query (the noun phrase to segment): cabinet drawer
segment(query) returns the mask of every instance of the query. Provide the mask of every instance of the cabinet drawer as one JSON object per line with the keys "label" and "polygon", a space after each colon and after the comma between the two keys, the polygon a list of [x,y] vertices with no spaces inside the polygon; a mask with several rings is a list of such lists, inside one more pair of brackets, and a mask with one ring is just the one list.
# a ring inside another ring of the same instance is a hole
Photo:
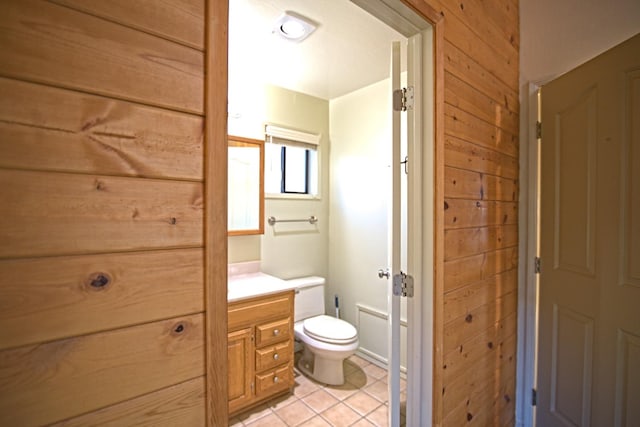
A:
{"label": "cabinet drawer", "polygon": [[265,373],[257,374],[256,377],[256,396],[259,397],[270,394],[290,388],[293,384],[293,365],[289,362],[287,365],[281,366]]}
{"label": "cabinet drawer", "polygon": [[282,293],[266,297],[254,298],[230,303],[228,309],[228,329],[232,330],[258,323],[288,316],[293,312],[293,291],[287,291],[286,293]]}
{"label": "cabinet drawer", "polygon": [[285,319],[282,319],[272,322],[259,325],[256,326],[256,347],[260,347],[271,344],[290,339],[290,317]]}
{"label": "cabinet drawer", "polygon": [[288,341],[275,345],[256,350],[255,360],[256,362],[256,371],[261,371],[282,364],[291,360],[293,351],[292,346],[292,341],[288,339]]}

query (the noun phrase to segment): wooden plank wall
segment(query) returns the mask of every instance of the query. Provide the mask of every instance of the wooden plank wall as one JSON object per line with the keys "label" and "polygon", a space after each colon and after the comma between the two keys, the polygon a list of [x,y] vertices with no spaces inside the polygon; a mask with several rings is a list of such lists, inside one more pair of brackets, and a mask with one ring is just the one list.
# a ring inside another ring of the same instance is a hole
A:
{"label": "wooden plank wall", "polygon": [[444,426],[485,425],[512,426],[515,421],[515,397],[518,210],[519,56],[519,14],[517,0],[404,0],[426,16],[436,11],[441,17],[443,71],[439,81],[444,92],[444,105],[439,105],[436,119],[443,127],[443,141],[438,141],[436,149],[444,151],[436,170],[442,182],[437,183],[439,194],[436,223],[442,240],[437,260],[434,378],[434,424]]}
{"label": "wooden plank wall", "polygon": [[64,425],[205,425],[205,323],[205,315],[204,210],[205,0],[142,1],[116,0],[5,0],[0,5],[0,213],[4,220],[0,224],[0,425],[39,425],[57,423]]}

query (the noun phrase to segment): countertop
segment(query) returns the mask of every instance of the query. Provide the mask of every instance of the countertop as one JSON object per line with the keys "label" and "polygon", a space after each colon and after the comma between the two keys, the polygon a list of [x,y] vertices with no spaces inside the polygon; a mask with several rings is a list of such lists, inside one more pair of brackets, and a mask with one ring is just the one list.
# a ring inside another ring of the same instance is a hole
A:
{"label": "countertop", "polygon": [[228,302],[232,302],[248,298],[267,295],[287,290],[295,289],[296,285],[295,281],[288,281],[260,272],[252,272],[245,274],[241,274],[229,276],[228,281]]}

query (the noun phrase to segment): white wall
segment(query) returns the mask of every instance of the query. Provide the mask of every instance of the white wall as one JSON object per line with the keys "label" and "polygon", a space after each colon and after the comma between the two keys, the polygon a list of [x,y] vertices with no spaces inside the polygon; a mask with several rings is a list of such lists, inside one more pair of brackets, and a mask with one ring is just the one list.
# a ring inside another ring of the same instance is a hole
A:
{"label": "white wall", "polygon": [[229,237],[229,263],[254,260],[260,260],[262,271],[284,279],[309,275],[327,276],[328,213],[329,187],[328,183],[329,135],[329,103],[325,100],[274,86],[269,85],[252,87],[252,90],[232,90],[230,85],[230,106],[229,133],[233,135],[264,139],[264,125],[268,123],[316,134],[322,134],[319,147],[320,169],[320,198],[312,200],[266,198],[265,203],[265,217],[274,216],[281,219],[304,218],[314,215],[319,219],[318,224],[301,223],[269,225],[265,220],[265,233],[261,236],[249,236]]}
{"label": "white wall", "polygon": [[267,86],[267,121],[272,124],[321,135],[319,150],[320,172],[320,198],[315,200],[267,199],[265,203],[265,213],[267,217],[272,216],[285,219],[292,218],[307,218],[314,214],[318,219],[318,223],[314,225],[306,223],[278,224],[274,226],[266,226],[262,241],[261,258],[263,271],[285,279],[309,275],[327,276],[327,266],[329,219],[329,126],[329,101],[273,86]]}
{"label": "white wall", "polygon": [[537,83],[543,83],[570,70],[638,33],[640,29],[640,0],[520,0],[520,62],[521,82],[531,81]]}

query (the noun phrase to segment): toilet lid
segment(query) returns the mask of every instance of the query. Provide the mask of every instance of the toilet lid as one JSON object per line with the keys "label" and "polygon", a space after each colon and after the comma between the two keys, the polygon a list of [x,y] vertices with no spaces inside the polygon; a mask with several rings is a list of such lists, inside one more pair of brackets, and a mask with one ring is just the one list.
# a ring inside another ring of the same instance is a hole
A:
{"label": "toilet lid", "polygon": [[338,344],[344,344],[353,342],[357,337],[357,331],[354,326],[343,320],[325,315],[320,315],[305,320],[303,324],[305,333],[309,336],[320,341]]}

